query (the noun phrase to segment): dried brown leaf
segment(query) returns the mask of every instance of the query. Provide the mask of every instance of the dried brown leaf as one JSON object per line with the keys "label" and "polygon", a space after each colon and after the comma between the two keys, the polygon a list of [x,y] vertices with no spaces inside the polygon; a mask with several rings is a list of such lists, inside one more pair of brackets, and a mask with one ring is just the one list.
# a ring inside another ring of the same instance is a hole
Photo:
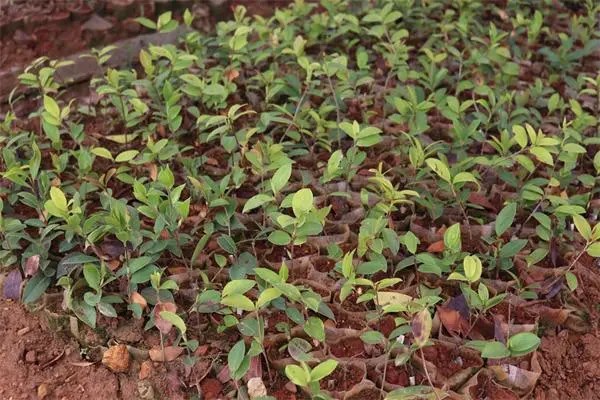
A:
{"label": "dried brown leaf", "polygon": [[149,356],[152,361],[159,362],[169,362],[174,360],[181,355],[184,349],[182,347],[174,346],[167,346],[162,349],[159,347],[155,347],[149,350]]}

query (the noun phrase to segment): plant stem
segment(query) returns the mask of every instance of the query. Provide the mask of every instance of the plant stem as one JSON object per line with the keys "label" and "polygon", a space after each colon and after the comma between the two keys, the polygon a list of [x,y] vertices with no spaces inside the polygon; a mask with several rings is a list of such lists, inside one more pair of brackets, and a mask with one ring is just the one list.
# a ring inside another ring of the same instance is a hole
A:
{"label": "plant stem", "polygon": [[434,386],[429,374],[424,356],[422,348],[419,349],[421,358],[423,365],[424,371],[429,384],[433,390],[434,393],[437,400],[441,400],[441,399]]}
{"label": "plant stem", "polygon": [[282,143],[287,134],[293,125],[295,125],[295,121],[307,94],[308,93],[309,85],[307,85],[300,98],[296,107],[292,120],[288,125],[279,142],[280,143]]}
{"label": "plant stem", "polygon": [[[327,77],[330,89],[331,90],[335,105],[336,105],[336,120],[338,128],[339,130],[339,125],[341,121],[341,111],[336,92],[335,92],[331,78],[328,75]],[[341,138],[338,130],[337,140],[338,148],[341,148]]]}
{"label": "plant stem", "polygon": [[382,383],[380,389],[381,396],[383,397],[385,396],[385,392],[384,387],[386,381],[387,367],[392,348],[392,344],[391,346],[390,344],[389,349],[386,353],[386,357],[384,363],[384,369],[382,379]]}

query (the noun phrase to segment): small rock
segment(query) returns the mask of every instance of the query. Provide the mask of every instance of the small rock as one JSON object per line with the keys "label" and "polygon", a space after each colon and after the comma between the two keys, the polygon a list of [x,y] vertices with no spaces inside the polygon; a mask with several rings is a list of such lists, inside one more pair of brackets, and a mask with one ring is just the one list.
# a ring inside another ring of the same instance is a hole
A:
{"label": "small rock", "polygon": [[37,389],[37,395],[38,399],[43,399],[47,397],[50,393],[50,389],[48,385],[44,383],[43,383],[39,385]]}
{"label": "small rock", "polygon": [[118,345],[112,346],[103,354],[102,363],[107,367],[114,372],[126,372],[129,368],[130,360],[130,356],[126,345],[120,344]]}
{"label": "small rock", "polygon": [[331,320],[327,319],[324,323],[324,327],[330,329],[336,328],[336,323]]}
{"label": "small rock", "polygon": [[147,361],[142,362],[139,373],[139,379],[142,380],[149,378],[151,376],[153,367],[151,361],[149,360],[145,360]]}
{"label": "small rock", "polygon": [[139,33],[141,30],[141,25],[133,18],[128,18],[123,21],[122,22],[121,24],[124,30],[130,33]]}
{"label": "small rock", "polygon": [[286,390],[292,393],[296,393],[297,392],[297,388],[295,384],[291,382],[287,382],[284,387]]}
{"label": "small rock", "polygon": [[96,14],[93,14],[82,26],[83,30],[98,31],[105,31],[111,29],[113,26],[113,24]]}
{"label": "small rock", "polygon": [[35,363],[37,360],[36,352],[32,350],[30,351],[28,351],[25,355],[25,361],[28,363]]}
{"label": "small rock", "polygon": [[137,386],[140,399],[145,400],[154,400],[155,397],[153,387],[148,381],[144,380],[139,380]]}
{"label": "small rock", "polygon": [[22,336],[30,332],[31,330],[31,328],[27,327],[23,327],[25,328],[20,329],[17,333],[18,336]]}
{"label": "small rock", "polygon": [[201,399],[215,399],[220,397],[223,387],[223,386],[219,380],[212,378],[205,378],[200,384],[201,393],[202,395]]}
{"label": "small rock", "polygon": [[249,380],[247,384],[248,390],[248,394],[251,400],[261,397],[267,396],[267,390],[265,385],[260,377],[254,377]]}

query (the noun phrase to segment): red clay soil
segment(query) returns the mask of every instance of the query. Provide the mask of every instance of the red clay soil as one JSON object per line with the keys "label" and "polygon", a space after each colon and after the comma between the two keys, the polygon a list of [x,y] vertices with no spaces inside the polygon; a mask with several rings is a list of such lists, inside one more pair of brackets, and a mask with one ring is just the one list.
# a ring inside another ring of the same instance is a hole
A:
{"label": "red clay soil", "polygon": [[519,397],[511,391],[498,385],[492,380],[488,378],[478,379],[478,385],[470,389],[470,394],[473,398],[478,399],[507,400],[519,400]]}
{"label": "red clay soil", "polygon": [[52,58],[64,57],[95,46],[102,46],[139,33],[143,29],[132,19],[143,13],[149,17],[153,17],[153,2],[148,2],[140,7],[133,7],[124,15],[120,15],[117,10],[106,7],[106,3],[100,2],[96,8],[90,7],[86,2],[74,0],[70,1],[37,0],[17,1],[10,1],[0,0],[0,67],[5,68],[11,66],[24,65],[38,57],[45,56]]}
{"label": "red clay soil", "polygon": [[[120,377],[107,369],[99,363],[87,366],[74,364],[87,362],[80,357],[79,347],[75,341],[48,331],[37,316],[27,312],[19,304],[2,300],[0,306],[0,355],[0,399],[32,399],[36,398],[55,399],[75,399],[83,397],[91,399],[116,399],[125,398],[120,388]],[[47,393],[44,398],[43,392]]]}
{"label": "red clay soil", "polygon": [[542,369],[542,374],[535,392],[535,400],[585,400],[600,399],[600,332],[581,334],[574,333],[564,330],[557,335],[543,337],[540,352],[539,362]]}
{"label": "red clay soil", "polygon": [[360,367],[350,364],[346,365],[340,365],[334,370],[332,374],[323,379],[320,383],[321,389],[326,390],[345,391],[352,388],[363,380],[364,374]]}

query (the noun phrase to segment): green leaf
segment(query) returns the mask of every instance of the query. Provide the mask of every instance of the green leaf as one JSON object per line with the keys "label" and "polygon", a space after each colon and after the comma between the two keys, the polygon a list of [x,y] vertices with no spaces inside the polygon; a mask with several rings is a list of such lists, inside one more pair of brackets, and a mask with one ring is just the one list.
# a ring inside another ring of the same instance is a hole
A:
{"label": "green leaf", "polygon": [[559,93],[555,93],[548,99],[548,103],[547,105],[549,114],[550,113],[551,113],[559,107],[559,103],[561,99]]}
{"label": "green leaf", "polygon": [[94,264],[89,263],[84,265],[83,270],[84,277],[89,287],[98,291],[100,290],[101,277],[99,267]]}
{"label": "green leaf", "polygon": [[466,256],[463,261],[463,265],[465,273],[465,276],[470,283],[476,282],[480,279],[482,272],[482,264],[480,259],[476,256]]}
{"label": "green leaf", "polygon": [[313,382],[317,382],[328,376],[336,369],[338,365],[338,361],[330,359],[322,362],[314,368],[312,370],[310,374],[310,380]]}
{"label": "green leaf", "polygon": [[286,232],[281,230],[277,230],[272,232],[271,233],[268,237],[268,241],[276,245],[282,246],[287,245],[291,242],[291,238],[289,234]]}
{"label": "green leaf", "polygon": [[572,216],[585,213],[587,211],[583,207],[576,205],[563,204],[555,208],[554,212],[557,214],[562,214]]}
{"label": "green leaf", "polygon": [[277,299],[277,298],[281,297],[281,291],[275,288],[268,288],[262,291],[258,299],[256,305],[257,308],[261,308],[273,300]]}
{"label": "green leaf", "polygon": [[415,254],[417,250],[417,246],[421,243],[419,239],[415,234],[410,231],[407,231],[401,238],[402,243],[404,244],[407,249],[411,254]]}
{"label": "green leaf", "polygon": [[118,315],[115,309],[111,304],[105,302],[101,302],[97,304],[97,308],[100,313],[108,317],[112,318],[116,318],[119,316]]}
{"label": "green leaf", "polygon": [[73,310],[77,317],[82,321],[95,330],[97,316],[95,307],[91,306],[84,302],[76,301],[73,306]]}
{"label": "green leaf", "polygon": [[578,281],[576,276],[571,272],[566,272],[565,277],[567,284],[567,285],[572,293],[574,291],[577,289],[578,285]]}
{"label": "green leaf", "polygon": [[588,255],[589,255],[592,257],[600,257],[600,242],[597,242],[590,245],[587,250]]}
{"label": "green leaf", "polygon": [[175,178],[173,173],[169,167],[167,166],[166,168],[162,168],[159,172],[157,178],[158,182],[162,183],[167,189],[171,189],[173,187],[175,182]]}
{"label": "green leaf", "polygon": [[230,371],[230,375],[234,375],[234,373],[238,370],[242,363],[245,357],[246,351],[244,341],[240,340],[231,348],[228,354],[227,361],[228,359],[228,367]]}
{"label": "green leaf", "polygon": [[263,194],[257,194],[246,201],[242,212],[245,213],[261,206],[267,203],[275,200],[275,198],[274,197]]}
{"label": "green leaf", "polygon": [[237,246],[235,242],[231,236],[223,234],[217,240],[218,245],[225,251],[230,254],[235,255],[237,252]]}
{"label": "green leaf", "polygon": [[461,238],[460,224],[456,223],[449,227],[444,233],[444,242],[445,248],[457,252],[461,250],[462,243]]}
{"label": "green leaf", "polygon": [[288,378],[293,384],[303,387],[307,387],[310,381],[310,377],[304,369],[296,365],[287,365],[285,368],[285,373]]}
{"label": "green leaf", "polygon": [[592,230],[590,225],[587,220],[583,217],[579,215],[575,214],[577,215],[572,215],[573,221],[578,231],[584,239],[588,241],[591,240],[592,236]]}
{"label": "green leaf", "polygon": [[60,124],[60,109],[56,101],[49,96],[45,95],[44,96],[43,100],[44,108],[56,122],[54,125],[56,125]]}
{"label": "green leaf", "polygon": [[57,268],[56,277],[59,278],[70,273],[73,269],[83,264],[88,263],[94,263],[99,262],[98,257],[91,256],[81,253],[72,253],[62,258],[59,262]]}
{"label": "green leaf", "polygon": [[307,188],[303,188],[298,191],[293,195],[292,200],[292,208],[295,216],[299,217],[308,213],[313,207],[313,195],[311,190]]}
{"label": "green leaf", "polygon": [[55,187],[51,187],[50,190],[50,196],[53,203],[56,207],[59,210],[63,212],[68,212],[67,200],[64,194],[60,188]]}
{"label": "green leaf", "polygon": [[254,311],[255,307],[253,302],[247,297],[241,294],[232,294],[228,296],[221,299],[221,304],[231,307],[243,310],[244,311]]}
{"label": "green leaf", "polygon": [[285,186],[289,180],[292,170],[292,164],[285,164],[276,171],[271,179],[271,187],[274,194],[279,193]]}
{"label": "green leaf", "polygon": [[540,161],[551,166],[555,165],[554,164],[553,158],[551,154],[546,148],[539,146],[534,146],[530,148],[530,152]]}
{"label": "green leaf", "polygon": [[517,143],[521,148],[522,149],[526,147],[528,142],[527,135],[525,128],[519,125],[516,125],[512,127],[512,128],[514,135],[515,140]]}
{"label": "green leaf", "polygon": [[469,280],[467,277],[462,274],[458,272],[453,272],[448,276],[448,280],[456,280],[468,282]]}
{"label": "green leaf", "polygon": [[320,318],[316,317],[309,317],[306,322],[304,326],[304,330],[308,335],[314,339],[319,340],[317,341],[322,342],[325,340],[325,336],[324,323]]}
{"label": "green leaf", "polygon": [[517,240],[512,240],[507,243],[500,248],[499,255],[500,258],[510,258],[514,257],[517,253],[523,249],[528,242],[526,239],[515,239]]}
{"label": "green leaf", "polygon": [[502,342],[493,341],[485,344],[485,345],[481,351],[481,357],[489,359],[497,359],[504,358],[510,356],[510,352]]}
{"label": "green leaf", "polygon": [[175,313],[168,311],[161,311],[160,314],[160,318],[161,318],[175,326],[181,333],[183,337],[184,336],[185,336],[187,328],[184,321],[183,320],[180,316]]}
{"label": "green leaf", "polygon": [[372,330],[370,331],[364,332],[360,337],[362,341],[368,344],[374,345],[377,344],[384,344],[385,342],[385,337],[381,332]]}
{"label": "green leaf", "polygon": [[157,29],[156,23],[152,21],[147,18],[143,17],[137,17],[139,18],[135,18],[135,21],[147,28],[155,30]]}
{"label": "green leaf", "polygon": [[116,162],[128,162],[135,158],[139,153],[139,151],[137,150],[127,150],[123,152],[119,153],[115,159]]}
{"label": "green leaf", "polygon": [[29,280],[25,286],[23,292],[23,303],[28,304],[32,303],[39,299],[42,295],[48,288],[50,286],[51,280],[48,276],[47,278],[43,273],[39,273]]}
{"label": "green leaf", "polygon": [[527,354],[536,350],[540,343],[540,338],[536,335],[532,333],[528,332],[521,332],[511,337],[508,341],[508,347],[512,356],[515,357],[521,356]]}
{"label": "green leaf", "polygon": [[256,283],[255,281],[248,279],[239,279],[228,282],[222,290],[222,296],[224,297],[228,296],[232,294],[244,294],[254,287]]}
{"label": "green leaf", "polygon": [[446,164],[441,161],[433,158],[429,158],[425,160],[427,165],[437,174],[440,178],[448,183],[451,183],[451,176],[450,171]]}
{"label": "green leaf", "polygon": [[460,172],[452,179],[452,183],[453,185],[457,185],[459,183],[470,182],[475,183],[479,187],[479,183],[475,177],[471,173],[467,172]]}
{"label": "green leaf", "polygon": [[516,214],[517,206],[516,202],[511,202],[504,207],[498,214],[495,223],[495,232],[498,237],[502,235],[513,223]]}
{"label": "green leaf", "polygon": [[331,175],[332,176],[338,171],[341,161],[344,158],[343,153],[341,150],[337,150],[333,153],[332,153],[328,161],[327,166],[327,174]]}
{"label": "green leaf", "polygon": [[103,147],[96,147],[91,149],[91,152],[97,156],[108,159],[113,160],[113,157],[109,150]]}
{"label": "green leaf", "polygon": [[127,264],[129,271],[129,273],[134,273],[149,265],[153,260],[153,258],[149,256],[143,256],[141,257],[133,258],[128,260]]}

